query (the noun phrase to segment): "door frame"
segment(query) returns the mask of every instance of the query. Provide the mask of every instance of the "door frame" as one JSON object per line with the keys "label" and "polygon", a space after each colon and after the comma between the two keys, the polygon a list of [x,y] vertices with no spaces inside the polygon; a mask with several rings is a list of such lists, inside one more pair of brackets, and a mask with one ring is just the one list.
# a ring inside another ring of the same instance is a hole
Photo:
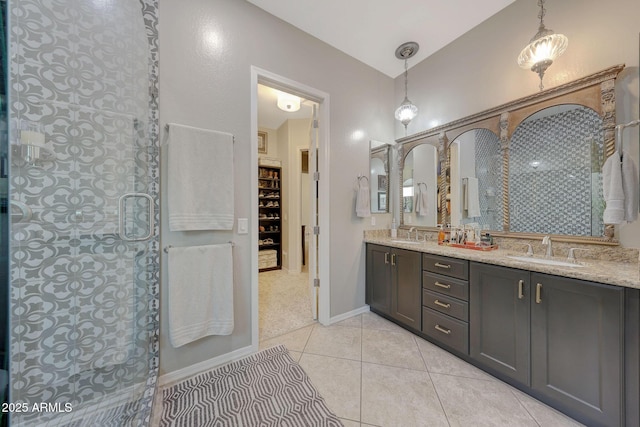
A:
{"label": "door frame", "polygon": [[[319,224],[321,232],[319,239],[318,264],[320,284],[318,299],[318,321],[324,325],[328,325],[330,321],[330,258],[329,254],[330,242],[330,199],[329,194],[330,162],[329,158],[330,148],[330,127],[329,118],[330,98],[328,93],[322,91],[293,80],[252,65],[250,86],[251,100],[251,148],[250,152],[251,166],[251,183],[258,183],[258,162],[257,143],[258,121],[258,83],[315,101],[319,106],[318,170],[320,174],[319,187]],[[257,351],[259,344],[258,301],[259,297],[258,284],[258,190],[257,185],[251,185],[251,210],[250,215],[252,219],[250,229],[251,263],[251,343],[253,348]]]}

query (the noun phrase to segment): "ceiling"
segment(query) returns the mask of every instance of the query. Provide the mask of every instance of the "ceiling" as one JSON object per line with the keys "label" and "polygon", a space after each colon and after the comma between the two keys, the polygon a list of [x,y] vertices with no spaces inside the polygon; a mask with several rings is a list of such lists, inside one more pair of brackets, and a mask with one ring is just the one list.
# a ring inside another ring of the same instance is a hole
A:
{"label": "ceiling", "polygon": [[403,0],[399,2],[390,0],[246,0],[260,8],[334,47],[354,58],[393,78],[403,73],[405,64],[394,56],[396,48],[405,42],[414,41],[420,45],[419,52],[407,63],[411,67],[434,53],[516,0]]}
{"label": "ceiling", "polygon": [[312,115],[312,108],[313,102],[302,98],[300,108],[297,112],[287,112],[280,110],[277,106],[278,95],[284,92],[262,85],[264,84],[258,84],[258,126],[263,128],[274,129],[278,129],[287,119],[311,119]]}

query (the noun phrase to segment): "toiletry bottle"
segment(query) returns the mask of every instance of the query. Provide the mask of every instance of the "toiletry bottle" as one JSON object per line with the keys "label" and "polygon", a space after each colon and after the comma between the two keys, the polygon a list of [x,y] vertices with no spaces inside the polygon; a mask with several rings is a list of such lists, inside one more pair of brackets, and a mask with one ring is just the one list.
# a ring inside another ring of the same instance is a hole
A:
{"label": "toiletry bottle", "polygon": [[392,219],[391,230],[391,237],[393,238],[397,238],[397,226],[396,222],[395,217]]}
{"label": "toiletry bottle", "polygon": [[438,244],[440,244],[444,243],[445,235],[443,228],[443,224],[438,224],[437,226],[439,230],[438,233]]}

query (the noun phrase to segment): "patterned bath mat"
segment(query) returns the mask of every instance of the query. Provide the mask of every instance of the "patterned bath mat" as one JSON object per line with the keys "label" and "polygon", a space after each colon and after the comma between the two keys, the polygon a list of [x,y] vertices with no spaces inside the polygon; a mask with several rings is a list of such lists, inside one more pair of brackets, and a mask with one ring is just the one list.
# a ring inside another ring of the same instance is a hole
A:
{"label": "patterned bath mat", "polygon": [[280,345],[260,352],[243,359],[202,374],[164,390],[161,427],[177,427],[232,426],[245,427],[270,426],[295,427],[302,426],[325,427],[342,426],[338,418],[330,411],[302,368],[290,356],[284,346]]}

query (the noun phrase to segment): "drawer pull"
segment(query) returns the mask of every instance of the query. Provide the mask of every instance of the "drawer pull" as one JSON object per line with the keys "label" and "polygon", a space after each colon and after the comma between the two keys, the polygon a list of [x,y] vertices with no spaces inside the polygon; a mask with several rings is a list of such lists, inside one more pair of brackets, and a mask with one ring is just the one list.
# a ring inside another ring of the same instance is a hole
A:
{"label": "drawer pull", "polygon": [[385,264],[389,264],[389,253],[387,252],[384,254]]}
{"label": "drawer pull", "polygon": [[396,265],[396,254],[392,254],[391,257],[391,265],[394,266]]}
{"label": "drawer pull", "polygon": [[450,289],[451,287],[451,285],[447,284],[443,284],[437,281],[434,284],[435,286],[440,287],[446,289]]}
{"label": "drawer pull", "polygon": [[446,269],[450,269],[451,267],[451,265],[444,264],[438,263],[433,264],[437,267]]}
{"label": "drawer pull", "polygon": [[450,329],[446,329],[437,324],[435,325],[435,329],[447,335],[451,334],[451,330]]}
{"label": "drawer pull", "polygon": [[539,304],[542,302],[541,291],[542,293],[542,285],[541,283],[537,283],[536,288],[536,294],[535,299],[536,297],[536,303]]}
{"label": "drawer pull", "polygon": [[518,287],[518,299],[522,300],[524,297],[524,291],[523,286],[524,288],[524,282],[523,280],[519,280]]}
{"label": "drawer pull", "polygon": [[433,303],[441,307],[448,309],[451,307],[451,304],[447,303],[443,303],[436,299]]}

